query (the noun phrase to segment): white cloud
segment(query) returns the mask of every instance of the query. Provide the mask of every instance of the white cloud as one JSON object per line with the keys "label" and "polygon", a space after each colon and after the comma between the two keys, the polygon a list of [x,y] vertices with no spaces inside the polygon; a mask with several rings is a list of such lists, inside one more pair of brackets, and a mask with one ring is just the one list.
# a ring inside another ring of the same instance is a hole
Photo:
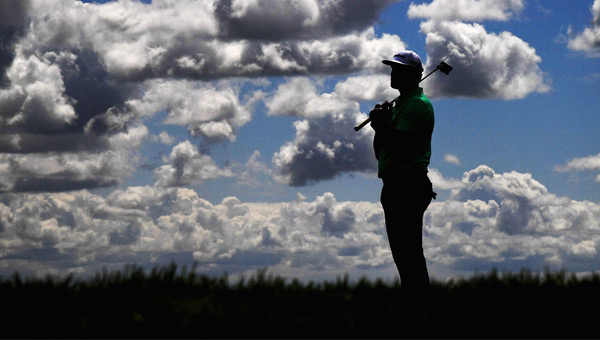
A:
{"label": "white cloud", "polygon": [[[298,278],[316,272],[328,277],[330,269],[339,274],[356,266],[387,266],[391,269],[391,258],[385,250],[385,240],[380,231],[381,214],[378,204],[363,202],[337,202],[332,193],[327,193],[311,202],[296,201],[288,203],[245,203],[234,197],[227,197],[218,205],[199,198],[193,190],[180,188],[165,189],[145,186],[114,191],[106,198],[83,191],[54,194],[21,194],[13,197],[9,205],[0,204],[0,215],[4,236],[0,243],[0,269],[9,272],[18,261],[25,261],[27,268],[36,268],[37,274],[43,274],[58,268],[92,274],[103,266],[113,268],[122,262],[136,259],[136,263],[148,265],[170,253],[184,253],[199,261],[201,270],[208,270],[212,267],[233,269],[237,273],[268,265],[283,272],[293,270]],[[63,255],[59,257],[48,256],[59,252]],[[30,255],[33,249],[40,257]]]}
{"label": "white cloud", "polygon": [[588,52],[588,55],[592,57],[596,57],[600,55],[598,51],[600,48],[600,0],[595,0],[592,6],[591,10],[593,17],[592,27],[585,28],[581,33],[574,33],[572,27],[569,27],[568,32],[569,38],[567,46],[570,49],[577,51],[581,51]]}
{"label": "white cloud", "polygon": [[235,141],[235,130],[251,121],[251,111],[261,91],[255,91],[255,97],[250,98],[245,102],[240,102],[238,91],[235,84],[227,82],[213,84],[187,81],[158,80],[146,82],[146,89],[142,98],[129,100],[127,104],[131,111],[142,117],[151,116],[160,111],[167,110],[167,116],[163,123],[187,126],[192,136],[202,136],[209,141],[227,140]]}
{"label": "white cloud", "polygon": [[[345,272],[376,277],[393,277],[397,275],[385,234],[383,212],[379,202],[339,202],[332,193],[326,193],[311,200],[304,198],[282,203],[249,203],[229,196],[216,205],[201,198],[192,189],[143,186],[114,191],[105,198],[83,190],[64,193],[14,194],[0,199],[0,267],[3,273],[29,268],[37,274],[75,272],[92,274],[104,267],[121,269],[122,263],[134,262],[149,267],[168,261],[170,254],[179,254],[188,261],[199,260],[201,271],[220,274],[227,270],[230,274],[243,273],[267,266],[271,272],[292,277],[330,279]],[[498,174],[492,169],[483,165],[465,173],[458,185],[450,178],[454,188],[448,200],[432,202],[424,216],[424,248],[431,274],[437,278],[496,267],[511,270],[527,267],[533,270],[542,270],[545,264],[557,269],[577,264],[577,271],[598,271],[600,205],[592,202],[572,200],[549,193],[544,186],[529,175],[516,172]]]}
{"label": "white cloud", "polygon": [[349,77],[339,82],[335,86],[334,93],[347,100],[354,101],[370,101],[375,100],[381,102],[386,101],[390,101],[399,95],[398,91],[390,87],[390,75],[362,75]]}
{"label": "white cloud", "polygon": [[512,20],[520,15],[525,6],[523,0],[504,0],[500,1],[484,0],[435,0],[426,4],[411,4],[408,11],[408,17],[428,19],[420,24],[421,30],[426,36],[427,63],[424,68],[431,70],[441,61],[445,61],[454,68],[450,76],[438,76],[428,82],[428,94],[432,97],[444,96],[453,97],[496,98],[510,100],[523,98],[534,92],[544,93],[550,90],[550,81],[540,69],[541,59],[529,44],[507,31],[499,33],[488,33],[483,25],[476,22],[488,20],[505,21]]}
{"label": "white cloud", "polygon": [[517,271],[522,266],[539,270],[542,265],[550,265],[556,268],[571,264],[579,258],[596,257],[596,247],[600,244],[597,236],[593,236],[600,226],[595,219],[600,212],[598,204],[585,201],[581,202],[553,195],[541,184],[533,179],[531,175],[514,172],[497,174],[489,167],[481,166],[464,174],[461,187],[453,190],[450,198],[444,202],[433,202],[426,214],[426,256],[457,269],[489,268],[495,266]]}
{"label": "white cloud", "polygon": [[455,155],[451,154],[445,154],[444,157],[444,161],[451,164],[456,165],[461,165],[460,159]]}
{"label": "white cloud", "polygon": [[0,90],[0,129],[17,131],[24,130],[29,132],[54,131],[60,129],[74,121],[76,114],[74,107],[75,100],[65,95],[65,88],[60,67],[61,63],[72,64],[76,57],[72,53],[64,52],[57,53],[47,52],[42,55],[23,55],[22,50],[17,50],[16,56],[5,74],[10,82],[10,87]]}
{"label": "white cloud", "polygon": [[242,170],[236,173],[237,181],[238,185],[250,187],[256,189],[261,188],[261,190],[269,190],[272,183],[273,175],[272,169],[266,164],[260,161],[261,153],[256,149],[249,158]]}
{"label": "white cloud", "polygon": [[571,171],[576,170],[600,170],[600,154],[596,155],[592,155],[587,157],[575,158],[567,162],[567,164],[563,166],[556,166],[555,170],[563,172]]}
{"label": "white cloud", "polygon": [[462,187],[463,185],[461,181],[456,179],[450,179],[444,178],[438,169],[432,168],[428,168],[428,176],[433,186],[437,190],[447,190],[456,189]]}
{"label": "white cloud", "polygon": [[154,171],[154,174],[157,179],[156,185],[160,187],[183,186],[200,183],[207,180],[233,176],[231,169],[220,169],[210,156],[204,155],[199,152],[198,148],[188,141],[184,141],[175,146],[166,160],[169,164],[161,166]]}
{"label": "white cloud", "polygon": [[431,19],[441,21],[479,21],[488,20],[507,21],[520,14],[524,7],[524,0],[435,0],[428,4],[418,4],[411,3],[409,7],[408,14],[409,18],[420,18]]}
{"label": "white cloud", "polygon": [[163,144],[167,145],[171,145],[175,143],[175,138],[164,131],[162,131],[154,138],[152,139]]}
{"label": "white cloud", "polygon": [[[560,172],[583,171],[600,171],[600,154],[597,155],[594,155],[585,157],[575,158],[569,161],[565,165],[557,166],[553,169]],[[600,183],[600,173],[595,179],[595,181]]]}
{"label": "white cloud", "polygon": [[476,23],[472,24],[457,22],[448,22],[429,21],[421,23],[421,32],[426,34],[426,47],[428,54],[426,69],[432,69],[440,60],[444,60],[454,68],[450,75],[434,77],[427,86],[430,96],[451,96],[485,98],[519,99],[535,92],[543,93],[550,90],[549,81],[539,67],[542,59],[536,53],[535,49],[521,39],[506,31],[499,34],[488,33],[482,25]]}

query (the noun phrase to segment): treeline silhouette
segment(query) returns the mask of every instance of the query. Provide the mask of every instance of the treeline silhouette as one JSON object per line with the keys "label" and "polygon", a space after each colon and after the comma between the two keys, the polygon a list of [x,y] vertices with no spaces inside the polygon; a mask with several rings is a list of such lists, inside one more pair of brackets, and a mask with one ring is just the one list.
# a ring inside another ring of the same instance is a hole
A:
{"label": "treeline silhouette", "polygon": [[443,282],[433,280],[428,300],[417,299],[401,288],[399,281],[387,282],[362,278],[352,282],[347,275],[332,282],[304,283],[296,279],[288,280],[271,274],[264,268],[254,275],[231,283],[227,276],[215,277],[197,274],[194,267],[190,271],[172,264],[147,271],[137,265],[126,265],[123,271],[104,271],[85,281],[71,277],[22,278],[17,272],[12,277],[0,279],[2,338],[407,338],[599,338],[600,276],[596,274],[579,278],[564,271],[536,274],[524,269],[518,273],[492,271],[485,274]]}

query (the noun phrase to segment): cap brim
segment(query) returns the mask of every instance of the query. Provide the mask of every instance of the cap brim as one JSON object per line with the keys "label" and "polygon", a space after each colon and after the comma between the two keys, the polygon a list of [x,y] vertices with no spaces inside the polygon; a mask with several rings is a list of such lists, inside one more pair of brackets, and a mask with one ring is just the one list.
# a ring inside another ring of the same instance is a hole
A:
{"label": "cap brim", "polygon": [[402,63],[396,60],[392,60],[386,59],[387,60],[383,60],[382,63],[388,65],[392,66],[393,65],[398,65],[409,66],[409,65]]}
{"label": "cap brim", "polygon": [[386,59],[387,60],[382,60],[382,63],[391,66],[404,66],[422,72],[422,70],[419,70],[412,65],[403,63],[399,61]]}

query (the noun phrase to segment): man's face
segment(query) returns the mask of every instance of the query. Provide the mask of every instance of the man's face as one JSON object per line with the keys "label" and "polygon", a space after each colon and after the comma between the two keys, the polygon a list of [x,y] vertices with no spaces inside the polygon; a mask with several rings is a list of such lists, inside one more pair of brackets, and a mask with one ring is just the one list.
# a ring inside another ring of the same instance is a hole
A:
{"label": "man's face", "polygon": [[395,65],[391,67],[391,87],[395,89],[400,89],[402,86],[402,82],[406,75],[405,67],[399,66],[395,66]]}
{"label": "man's face", "polygon": [[414,81],[414,72],[407,66],[395,65],[391,65],[391,82],[390,86],[395,89],[401,90]]}

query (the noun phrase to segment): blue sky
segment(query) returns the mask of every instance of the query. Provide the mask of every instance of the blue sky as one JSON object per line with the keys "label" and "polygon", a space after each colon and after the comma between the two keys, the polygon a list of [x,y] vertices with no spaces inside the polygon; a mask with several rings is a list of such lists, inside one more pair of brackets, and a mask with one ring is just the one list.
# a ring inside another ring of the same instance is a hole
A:
{"label": "blue sky", "polygon": [[113,269],[134,262],[148,267],[174,260],[184,264],[199,261],[202,272],[244,274],[266,266],[281,276],[328,280],[343,273],[389,278],[396,276],[384,229],[379,197],[381,186],[370,144],[373,132],[368,126],[357,134],[351,129],[375,104],[397,95],[389,87],[389,71],[380,61],[407,47],[418,53],[430,69],[443,59],[455,68],[448,76],[437,72],[421,84],[432,99],[436,117],[430,173],[438,198],[426,212],[424,232],[425,253],[432,276],[442,279],[497,267],[509,270],[555,268],[587,273],[598,270],[600,214],[600,98],[600,0],[591,1],[375,1],[371,2],[261,1],[111,1],[86,3],[68,0],[27,2],[3,10],[0,97],[0,189],[0,271],[40,274],[91,273],[105,265]]}

